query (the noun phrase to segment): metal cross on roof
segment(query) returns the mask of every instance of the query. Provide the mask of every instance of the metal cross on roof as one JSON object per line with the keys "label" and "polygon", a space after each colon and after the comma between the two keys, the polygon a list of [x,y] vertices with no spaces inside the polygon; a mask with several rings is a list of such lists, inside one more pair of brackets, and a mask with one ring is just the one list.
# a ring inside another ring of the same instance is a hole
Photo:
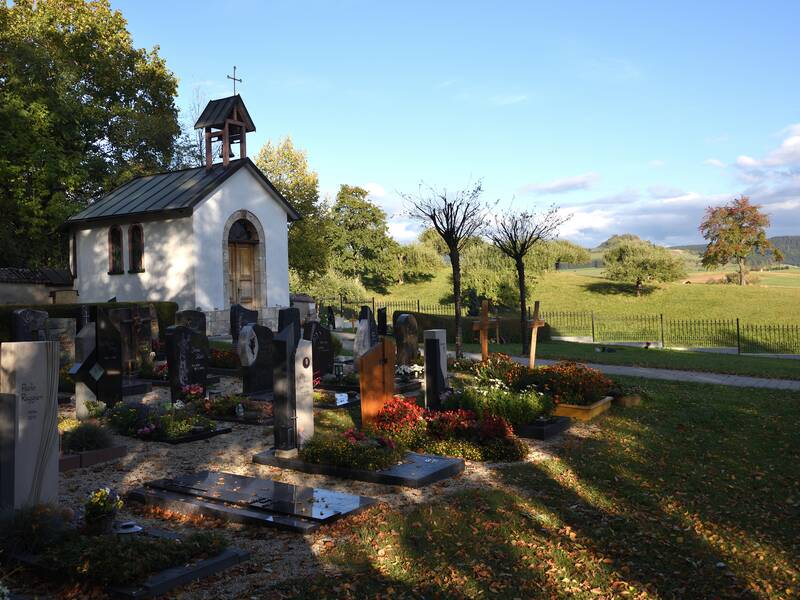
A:
{"label": "metal cross on roof", "polygon": [[234,64],[233,71],[233,75],[226,75],[227,78],[232,80],[233,82],[233,94],[236,95],[236,84],[237,82],[241,83],[242,79],[236,77],[236,72],[237,68]]}

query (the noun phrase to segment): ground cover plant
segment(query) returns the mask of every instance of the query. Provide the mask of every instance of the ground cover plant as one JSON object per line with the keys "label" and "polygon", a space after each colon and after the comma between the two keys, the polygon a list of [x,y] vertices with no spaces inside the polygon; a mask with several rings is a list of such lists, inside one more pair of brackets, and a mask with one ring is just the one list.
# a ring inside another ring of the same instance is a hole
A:
{"label": "ground cover plant", "polygon": [[112,447],[113,442],[112,438],[108,430],[98,424],[89,422],[84,422],[64,431],[61,443],[62,452],[67,453],[76,453]]}
{"label": "ground cover plant", "polygon": [[194,413],[192,405],[177,402],[173,405],[159,406],[135,405],[120,403],[107,412],[108,422],[115,431],[121,435],[148,440],[159,441],[174,440],[188,435],[192,433],[212,431],[216,429],[216,423],[207,417]]}
{"label": "ground cover plant", "polygon": [[8,560],[8,555],[24,555],[35,556],[46,570],[61,577],[101,585],[128,585],[143,581],[151,575],[168,568],[182,565],[220,553],[227,545],[225,539],[217,533],[204,532],[191,534],[180,540],[134,535],[119,536],[114,534],[96,535],[85,535],[63,513],[52,507],[40,506],[19,511],[15,514],[5,515],[0,525],[0,547],[3,551],[4,560]]}
{"label": "ground cover plant", "polygon": [[259,401],[237,394],[226,394],[209,397],[205,399],[201,399],[193,403],[195,410],[210,417],[223,418],[231,418],[235,417],[267,420],[273,417],[273,407],[271,402]]}
{"label": "ground cover plant", "polygon": [[617,409],[580,436],[567,436],[563,444],[552,447],[553,458],[497,467],[491,485],[434,499],[411,510],[376,508],[331,529],[327,534],[339,539],[325,550],[320,559],[340,569],[340,574],[287,583],[279,588],[280,597],[314,598],[333,593],[342,598],[384,597],[511,598],[790,598],[800,596],[800,522],[795,518],[800,505],[797,471],[800,443],[796,430],[800,414],[800,394],[792,392],[621,378],[622,385],[647,391],[647,405]]}

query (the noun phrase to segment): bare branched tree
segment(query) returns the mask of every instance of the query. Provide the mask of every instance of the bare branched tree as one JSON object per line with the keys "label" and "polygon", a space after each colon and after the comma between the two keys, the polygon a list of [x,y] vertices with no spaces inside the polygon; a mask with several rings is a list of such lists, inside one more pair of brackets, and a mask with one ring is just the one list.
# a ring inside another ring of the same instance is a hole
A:
{"label": "bare branched tree", "polygon": [[408,206],[408,215],[426,226],[432,226],[447,246],[453,275],[453,293],[455,305],[456,353],[458,357],[462,356],[461,314],[462,304],[460,257],[465,245],[476,236],[480,235],[485,225],[487,211],[480,199],[483,183],[479,180],[473,185],[455,192],[449,192],[445,189],[440,190],[422,183],[417,194],[401,194]]}
{"label": "bare branched tree", "polygon": [[540,243],[554,238],[560,226],[564,224],[572,215],[562,215],[556,206],[552,206],[545,211],[539,213],[524,211],[510,211],[497,215],[494,220],[494,225],[490,230],[488,235],[495,246],[504,254],[514,261],[517,273],[520,302],[520,328],[524,355],[529,351],[529,337],[527,333],[527,291],[525,273],[525,257]]}

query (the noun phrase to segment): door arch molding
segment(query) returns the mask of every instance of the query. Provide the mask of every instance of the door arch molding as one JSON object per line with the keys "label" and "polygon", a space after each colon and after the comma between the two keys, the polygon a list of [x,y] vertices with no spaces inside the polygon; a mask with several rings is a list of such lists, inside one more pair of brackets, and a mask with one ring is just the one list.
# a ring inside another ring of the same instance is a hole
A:
{"label": "door arch molding", "polygon": [[229,247],[229,237],[231,229],[237,221],[244,220],[250,223],[254,228],[258,237],[254,255],[254,308],[259,309],[267,306],[266,281],[267,277],[266,270],[266,237],[264,229],[257,216],[248,210],[238,210],[231,214],[226,221],[221,236],[224,297],[225,307],[229,308],[232,295],[230,266],[231,262]]}

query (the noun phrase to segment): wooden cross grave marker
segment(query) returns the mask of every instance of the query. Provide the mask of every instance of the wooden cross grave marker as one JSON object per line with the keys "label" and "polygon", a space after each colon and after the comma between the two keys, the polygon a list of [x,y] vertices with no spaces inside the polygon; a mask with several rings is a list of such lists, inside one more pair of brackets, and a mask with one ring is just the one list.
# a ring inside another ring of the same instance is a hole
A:
{"label": "wooden cross grave marker", "polygon": [[394,393],[395,361],[396,351],[394,339],[384,336],[380,341],[361,356],[358,360],[357,368],[359,372],[361,406],[362,428],[372,423],[377,415],[383,407],[392,397]]}
{"label": "wooden cross grave marker", "polygon": [[531,333],[529,357],[529,368],[533,369],[535,365],[536,345],[537,345],[538,329],[546,324],[545,320],[540,319],[539,314],[540,302],[537,300],[534,305],[534,310],[532,319],[529,323],[529,328],[531,329]]}
{"label": "wooden cross grave marker", "polygon": [[479,332],[481,348],[482,360],[485,361],[489,358],[489,351],[488,347],[489,339],[489,331],[490,323],[494,323],[496,330],[496,338],[499,344],[500,339],[499,330],[499,319],[494,319],[490,320],[489,315],[489,305],[488,300],[482,300],[481,313],[479,322],[473,323],[472,330]]}

